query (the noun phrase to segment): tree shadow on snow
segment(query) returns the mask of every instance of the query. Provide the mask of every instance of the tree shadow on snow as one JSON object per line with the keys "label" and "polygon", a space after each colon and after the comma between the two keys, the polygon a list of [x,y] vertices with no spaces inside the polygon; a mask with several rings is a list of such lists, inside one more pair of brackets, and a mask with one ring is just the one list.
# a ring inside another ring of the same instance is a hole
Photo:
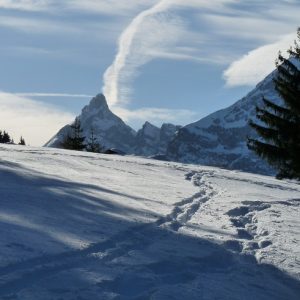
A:
{"label": "tree shadow on snow", "polygon": [[36,172],[29,172],[18,164],[0,164],[0,223],[1,261],[0,274],[0,299],[135,299],[295,299],[299,299],[300,291],[300,283],[272,265],[258,264],[254,257],[242,255],[231,247],[220,246],[208,240],[180,234],[169,229],[167,222],[151,223],[137,223],[129,220],[140,217],[146,212],[129,207],[124,203],[108,201],[110,196],[139,200],[145,199],[119,193],[101,186],[69,182],[60,179],[48,178]]}

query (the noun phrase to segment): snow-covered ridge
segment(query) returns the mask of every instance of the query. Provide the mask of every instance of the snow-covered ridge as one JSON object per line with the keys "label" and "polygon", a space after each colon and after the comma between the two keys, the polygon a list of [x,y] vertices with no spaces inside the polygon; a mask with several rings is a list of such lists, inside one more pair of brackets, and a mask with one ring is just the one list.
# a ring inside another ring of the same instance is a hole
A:
{"label": "snow-covered ridge", "polygon": [[104,155],[56,149],[15,146],[0,146],[0,299],[41,299],[45,300],[102,299],[214,299],[247,300],[258,299],[267,300],[298,299],[300,291],[300,220],[300,185],[292,182],[280,181],[270,177],[214,168],[158,161],[129,156]]}
{"label": "snow-covered ridge", "polygon": [[[100,144],[105,148],[116,148],[126,153],[147,156],[166,153],[167,145],[173,138],[176,132],[181,127],[170,124],[163,124],[161,128],[155,126],[148,122],[145,123],[141,129],[137,132],[129,126],[120,118],[111,111],[108,106],[104,94],[99,94],[91,100],[89,104],[83,108],[81,114],[77,117],[80,119],[83,130],[83,135],[88,137],[92,128],[95,136],[98,138]],[[53,147],[60,148],[64,139],[70,130],[70,125],[66,125],[44,146],[49,147]]]}
{"label": "snow-covered ridge", "polygon": [[[229,107],[216,112],[194,123],[182,127],[164,123],[160,129],[147,121],[137,133],[109,110],[104,96],[100,94],[91,100],[90,104],[84,107],[79,117],[82,123],[85,136],[89,136],[92,127],[102,146],[109,148],[116,148],[126,153],[144,156],[153,156],[169,160],[222,167],[229,169],[235,169],[265,174],[273,174],[274,172],[265,162],[248,150],[246,142],[248,136],[257,136],[248,124],[250,119],[255,119],[255,107],[261,103],[263,96],[277,102],[281,100],[275,91],[273,79],[277,71],[275,70],[261,82],[246,96]],[[61,143],[70,130],[70,125],[66,125],[45,145],[49,147],[60,147]]]}
{"label": "snow-covered ridge", "polygon": [[167,156],[172,160],[191,163],[198,163],[202,164],[222,167],[230,169],[236,169],[259,173],[269,174],[273,174],[272,169],[263,161],[253,154],[255,153],[248,150],[246,143],[248,136],[256,136],[256,133],[251,128],[248,123],[250,119],[256,119],[255,107],[261,104],[264,97],[276,102],[280,101],[279,97],[275,90],[273,79],[276,74],[275,70],[261,82],[246,96],[229,107],[216,112],[194,123],[188,125],[180,129],[174,140],[168,145]]}

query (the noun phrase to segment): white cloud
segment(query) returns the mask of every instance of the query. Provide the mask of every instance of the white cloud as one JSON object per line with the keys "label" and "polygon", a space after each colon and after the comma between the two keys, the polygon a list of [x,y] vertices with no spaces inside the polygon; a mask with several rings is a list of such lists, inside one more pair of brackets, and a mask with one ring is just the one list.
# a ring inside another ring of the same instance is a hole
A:
{"label": "white cloud", "polygon": [[[182,3],[176,0],[162,0],[155,5],[148,9],[143,11],[134,18],[129,25],[123,32],[119,40],[118,47],[118,51],[113,62],[106,71],[103,78],[104,84],[103,91],[111,105],[118,103],[127,103],[131,96],[131,84],[137,75],[140,67],[155,58],[162,58],[182,60],[191,60],[200,62],[204,59],[199,59],[200,55],[199,53],[186,52],[183,48],[178,47],[178,44],[182,43],[188,48],[194,48],[188,43],[195,44],[195,40],[202,38],[200,33],[195,34],[178,15],[167,12],[170,8],[182,6]],[[195,5],[196,1],[186,1],[186,5]],[[208,6],[207,1],[202,1],[202,5]],[[177,49],[176,53],[173,49]]]}
{"label": "white cloud", "polygon": [[277,57],[280,50],[283,51],[287,50],[292,45],[296,37],[294,33],[285,36],[277,42],[270,44],[265,45],[254,50],[245,55],[239,59],[233,62],[225,71],[223,75],[226,82],[226,85],[230,87],[247,85],[251,86],[256,84],[260,81],[264,79],[267,75],[275,69],[275,61]]}
{"label": "white cloud", "polygon": [[121,15],[126,16],[135,13],[140,10],[159,1],[157,0],[142,0],[138,1],[134,0],[128,0],[124,1],[116,0],[0,0],[0,9],[4,9],[26,11],[45,11],[47,12],[68,11],[72,10],[85,11],[89,13],[94,13],[106,15]]}
{"label": "white cloud", "polygon": [[[145,46],[149,33],[151,41],[151,33],[161,33],[160,29],[164,28],[155,28],[146,34],[140,45],[138,44],[139,48],[137,47],[133,48],[135,36],[136,36],[144,22],[147,18],[160,12],[165,10],[165,7],[169,5],[169,0],[164,0],[148,9],[143,11],[134,18],[129,25],[123,32],[119,40],[118,52],[111,66],[106,71],[103,78],[104,84],[103,91],[110,104],[113,105],[121,101],[125,102],[125,99],[121,99],[120,98],[120,81],[123,81],[126,87],[125,93],[125,98],[128,94],[128,85],[135,75],[137,68],[150,60],[149,55],[143,55],[143,51],[140,51],[141,49],[146,50]],[[130,67],[122,75],[121,79],[121,72],[128,66]],[[134,53],[133,49],[138,52],[134,58]],[[130,57],[131,63],[126,62]]]}
{"label": "white cloud", "polygon": [[291,28],[297,28],[297,24],[295,21],[294,26],[292,20],[286,21],[288,20],[280,20],[276,19],[273,14],[268,16],[263,16],[258,14],[254,16],[242,16],[232,15],[228,16],[211,14],[203,15],[198,16],[202,21],[205,20],[207,24],[209,24],[211,30],[215,32],[220,36],[227,38],[233,38],[242,42],[249,40],[255,41],[255,43],[270,43],[278,40],[278,37],[285,35],[291,31]]}
{"label": "white cloud", "polygon": [[90,98],[94,97],[92,95],[80,94],[61,93],[39,93],[33,92],[35,93],[15,93],[15,95],[22,97],[64,97],[81,98]]}
{"label": "white cloud", "polygon": [[[207,62],[219,64],[228,62],[222,55],[213,51],[207,55],[203,54],[197,47],[199,42],[203,36],[198,32],[197,34],[190,29],[187,25],[188,21],[183,21],[177,14],[169,12],[178,9],[190,8],[209,9],[216,12],[228,4],[236,3],[240,0],[219,0],[215,1],[201,0],[188,0],[184,1],[178,0],[161,0],[151,7],[143,11],[136,16],[122,33],[119,40],[117,53],[113,62],[106,71],[103,77],[104,84],[103,91],[111,105],[118,103],[127,104],[131,98],[131,86],[133,81],[139,73],[139,68],[149,62],[153,59],[158,58],[182,60],[191,60],[197,62]],[[196,50],[192,53],[180,49],[180,43]]]}
{"label": "white cloud", "polygon": [[0,0],[0,8],[17,10],[32,11],[39,11],[48,9],[50,4],[51,4],[51,1],[47,0]]}
{"label": "white cloud", "polygon": [[0,27],[6,27],[20,31],[39,34],[50,33],[60,34],[71,33],[80,33],[81,31],[78,27],[72,26],[65,22],[55,21],[45,19],[37,18],[29,18],[9,16],[1,16],[0,21]]}
{"label": "white cloud", "polygon": [[147,120],[157,125],[159,125],[166,122],[170,122],[176,124],[187,124],[196,119],[196,113],[193,111],[182,109],[177,109],[155,108],[142,108],[134,110],[130,110],[120,107],[112,107],[113,112],[122,118],[125,122],[129,122],[140,121],[144,122]]}
{"label": "white cloud", "polygon": [[145,9],[145,7],[155,4],[159,0],[138,0],[140,1],[132,0],[128,0],[124,1],[116,0],[72,0],[64,4],[67,8],[71,9],[84,10],[90,12],[111,15],[129,15],[137,12],[142,9]]}
{"label": "white cloud", "polygon": [[1,126],[6,126],[0,129],[8,131],[17,142],[21,135],[23,136],[28,144],[35,146],[40,146],[44,144],[63,126],[70,122],[75,118],[72,114],[64,112],[58,108],[47,104],[31,100],[31,99],[19,96],[14,94],[2,92],[0,90],[0,114]]}

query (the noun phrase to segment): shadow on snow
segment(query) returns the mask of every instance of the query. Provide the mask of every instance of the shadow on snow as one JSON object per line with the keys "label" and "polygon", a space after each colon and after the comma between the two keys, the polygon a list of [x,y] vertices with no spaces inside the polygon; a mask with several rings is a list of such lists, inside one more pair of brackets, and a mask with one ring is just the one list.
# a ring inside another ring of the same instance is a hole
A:
{"label": "shadow on snow", "polygon": [[[1,162],[0,169],[0,216],[1,254],[15,253],[10,262],[9,257],[0,269],[0,299],[150,299],[299,299],[300,283],[275,267],[270,265],[258,264],[253,256],[245,256],[207,240],[179,234],[155,223],[136,223],[127,219],[142,216],[145,212],[103,199],[110,195],[139,200],[144,199],[118,193],[101,186],[69,182],[60,179],[48,178],[38,173],[27,170],[16,164]],[[74,243],[79,240],[87,240],[85,248],[74,250]]]}

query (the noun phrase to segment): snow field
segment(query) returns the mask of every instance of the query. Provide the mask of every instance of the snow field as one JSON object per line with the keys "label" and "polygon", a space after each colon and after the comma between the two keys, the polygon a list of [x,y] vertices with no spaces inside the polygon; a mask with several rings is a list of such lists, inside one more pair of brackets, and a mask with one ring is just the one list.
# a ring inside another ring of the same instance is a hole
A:
{"label": "snow field", "polygon": [[294,182],[281,181],[268,177],[214,168],[155,161],[135,157],[102,155],[54,149],[13,146],[0,146],[0,299],[184,299],[300,299],[300,251],[299,247],[300,231],[300,186]]}

